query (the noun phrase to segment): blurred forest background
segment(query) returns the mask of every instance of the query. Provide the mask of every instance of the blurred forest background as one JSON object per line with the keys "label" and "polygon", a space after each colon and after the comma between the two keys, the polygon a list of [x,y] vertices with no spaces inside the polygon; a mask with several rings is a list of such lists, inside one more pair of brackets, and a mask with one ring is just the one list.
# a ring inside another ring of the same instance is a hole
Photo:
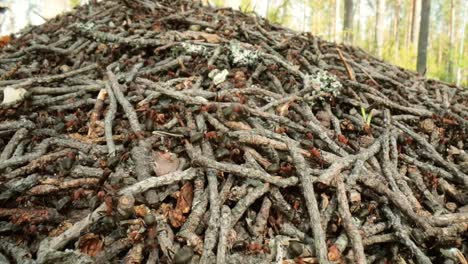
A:
{"label": "blurred forest background", "polygon": [[[205,0],[205,4],[221,7],[231,7],[247,13],[254,12],[276,23],[301,31],[310,32],[327,40],[346,43],[361,47],[368,52],[389,62],[411,70],[416,70],[416,65],[421,16],[422,0]],[[427,76],[464,86],[468,86],[468,45],[466,36],[468,9],[468,0],[431,0],[429,20],[429,37],[427,49]],[[61,12],[69,10],[77,5],[85,3],[89,0],[0,0],[0,8],[4,9],[0,17],[0,35],[16,32],[28,24],[39,24]]]}

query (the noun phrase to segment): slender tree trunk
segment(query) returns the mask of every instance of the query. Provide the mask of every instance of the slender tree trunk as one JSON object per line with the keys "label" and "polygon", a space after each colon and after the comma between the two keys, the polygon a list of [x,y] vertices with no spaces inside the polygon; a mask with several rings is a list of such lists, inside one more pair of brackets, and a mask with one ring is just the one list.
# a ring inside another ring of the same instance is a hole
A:
{"label": "slender tree trunk", "polygon": [[442,59],[443,51],[442,49],[443,43],[441,34],[439,32],[438,39],[437,56],[437,64],[438,64],[442,63]]}
{"label": "slender tree trunk", "polygon": [[383,56],[383,49],[384,29],[384,18],[385,4],[385,0],[377,0],[376,13],[375,35],[375,45],[376,55],[380,58],[384,57]]}
{"label": "slender tree trunk", "polygon": [[398,61],[399,57],[400,35],[399,26],[400,28],[400,16],[401,4],[401,0],[396,0],[395,7],[395,11],[394,28],[394,33],[393,31],[394,38],[394,60],[395,62]]}
{"label": "slender tree trunk", "polygon": [[361,37],[361,0],[356,0],[355,8],[355,12],[354,12],[356,19],[356,27],[355,32],[353,38],[354,43],[360,43]]}
{"label": "slender tree trunk", "polygon": [[405,46],[408,47],[410,43],[411,38],[412,26],[412,17],[414,6],[413,1],[410,1],[410,8],[408,13],[407,11],[407,18],[408,22],[406,26],[405,42]]}
{"label": "slender tree trunk", "polygon": [[353,25],[353,0],[345,0],[344,22],[343,27],[344,38],[344,42],[348,43],[352,43],[353,35],[352,37],[353,31],[352,33]]}
{"label": "slender tree trunk", "polygon": [[327,13],[328,17],[328,29],[327,35],[328,33],[328,38],[330,41],[334,40],[333,37],[334,19],[332,19],[333,11],[335,10],[332,10],[333,2],[333,0],[329,0],[328,3]]}
{"label": "slender tree trunk", "polygon": [[[303,0],[303,11],[302,26],[302,32],[304,32],[306,28],[306,0]],[[312,29],[313,27],[315,25],[312,25]],[[314,33],[313,30],[312,31],[311,29],[312,33]]]}
{"label": "slender tree trunk", "polygon": [[453,79],[453,68],[454,60],[453,56],[454,52],[453,53],[455,38],[454,34],[455,30],[455,11],[454,0],[450,0],[450,9],[449,30],[449,41],[448,56],[448,60],[447,71],[449,80],[452,81]]}
{"label": "slender tree trunk", "polygon": [[[464,70],[462,69],[461,68],[462,59],[464,54],[464,48],[465,32],[467,20],[468,12],[467,14],[468,7],[467,9],[468,4],[467,1],[465,1],[463,13],[462,31],[461,32],[460,45],[459,54],[456,74],[457,72],[456,81],[456,86],[460,86],[461,81],[463,74],[462,74]],[[465,77],[466,79],[466,74]]]}
{"label": "slender tree trunk", "polygon": [[339,32],[339,26],[338,28],[339,22],[340,4],[340,0],[335,0],[335,10],[334,27],[334,41],[337,42],[339,41],[338,30]]}
{"label": "slender tree trunk", "polygon": [[265,18],[268,19],[269,12],[270,6],[270,0],[267,0],[266,3]]}
{"label": "slender tree trunk", "polygon": [[419,33],[420,28],[420,24],[421,16],[420,18],[421,8],[421,0],[413,0],[412,18],[411,37],[411,43],[416,44],[417,44]]}
{"label": "slender tree trunk", "polygon": [[417,61],[417,69],[418,73],[425,75],[427,68],[427,53],[428,41],[430,21],[430,10],[431,0],[422,0],[421,15],[420,28],[418,44]]}

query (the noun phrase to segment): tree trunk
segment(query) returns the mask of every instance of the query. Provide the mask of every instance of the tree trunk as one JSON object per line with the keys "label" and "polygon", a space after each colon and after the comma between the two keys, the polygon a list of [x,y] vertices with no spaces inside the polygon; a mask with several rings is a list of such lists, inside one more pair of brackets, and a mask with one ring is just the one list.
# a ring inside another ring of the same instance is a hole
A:
{"label": "tree trunk", "polygon": [[410,1],[410,10],[411,11],[407,12],[407,20],[408,20],[406,25],[405,42],[405,46],[408,47],[410,43],[411,38],[412,26],[412,16],[414,7],[413,2],[414,1]]}
{"label": "tree trunk", "polygon": [[344,42],[348,43],[352,43],[353,33],[352,31],[353,27],[353,0],[345,0],[344,20],[343,28],[344,38]]}
{"label": "tree trunk", "polygon": [[375,45],[376,55],[380,58],[382,58],[383,52],[384,27],[384,18],[385,4],[385,0],[377,0],[376,13],[375,35]]}
{"label": "tree trunk", "polygon": [[399,58],[399,46],[400,39],[399,35],[400,35],[399,29],[400,25],[400,16],[401,4],[401,0],[396,0],[395,7],[394,29],[393,36],[394,34],[394,58],[395,62],[397,62]]}
{"label": "tree trunk", "polygon": [[422,2],[420,28],[418,44],[417,61],[417,70],[419,74],[425,75],[427,67],[427,52],[428,40],[430,21],[430,10],[431,0],[422,0]]}
{"label": "tree trunk", "polygon": [[337,42],[339,41],[338,30],[340,8],[340,0],[335,0],[335,10],[334,27],[334,41]]}
{"label": "tree trunk", "polygon": [[411,43],[416,44],[417,44],[419,34],[420,26],[420,22],[421,16],[420,18],[421,8],[421,0],[413,0],[412,16],[411,37]]}
{"label": "tree trunk", "polygon": [[443,43],[441,34],[439,32],[438,36],[438,40],[437,55],[437,64],[439,64],[443,63],[442,61],[443,51],[442,49]]}
{"label": "tree trunk", "polygon": [[334,19],[332,19],[332,17],[334,14],[334,9],[330,8],[333,6],[333,0],[329,0],[328,3],[328,7],[327,11],[328,17],[328,38],[330,41],[334,40]]}
{"label": "tree trunk", "polygon": [[[303,0],[303,10],[302,27],[302,32],[305,32],[306,28],[306,0]],[[314,33],[313,30],[314,25],[312,25],[311,29],[312,33]]]}
{"label": "tree trunk", "polygon": [[[459,86],[461,82],[463,74],[464,69],[461,68],[462,61],[464,53],[464,48],[465,32],[467,20],[467,12],[468,8],[466,3],[464,7],[462,27],[461,35],[460,40],[459,56],[458,59],[457,68],[456,75],[457,73],[456,80],[456,85]],[[466,79],[466,75],[464,75],[465,77]]]}
{"label": "tree trunk", "polygon": [[449,16],[450,14],[449,25],[449,39],[448,58],[447,71],[449,80],[452,81],[453,79],[453,68],[454,60],[453,56],[454,52],[453,53],[455,38],[454,34],[455,30],[455,13],[454,0],[450,0],[450,11]]}
{"label": "tree trunk", "polygon": [[356,19],[356,27],[354,32],[353,39],[354,43],[358,43],[356,44],[359,45],[361,38],[361,0],[356,0],[355,8],[355,12],[354,12]]}

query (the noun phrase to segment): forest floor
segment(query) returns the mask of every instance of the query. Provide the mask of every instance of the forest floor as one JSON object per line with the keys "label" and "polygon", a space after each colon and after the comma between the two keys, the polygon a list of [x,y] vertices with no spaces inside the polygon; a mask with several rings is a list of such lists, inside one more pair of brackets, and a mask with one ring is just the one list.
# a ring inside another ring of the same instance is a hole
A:
{"label": "forest floor", "polygon": [[468,197],[468,91],[443,82],[425,79],[416,73],[385,63],[357,48],[324,41],[314,36],[274,25],[259,17],[224,8],[203,7],[192,1],[107,0],[78,8],[38,26],[25,29],[16,37],[5,36],[0,39],[0,219],[0,263],[356,263],[467,263]]}

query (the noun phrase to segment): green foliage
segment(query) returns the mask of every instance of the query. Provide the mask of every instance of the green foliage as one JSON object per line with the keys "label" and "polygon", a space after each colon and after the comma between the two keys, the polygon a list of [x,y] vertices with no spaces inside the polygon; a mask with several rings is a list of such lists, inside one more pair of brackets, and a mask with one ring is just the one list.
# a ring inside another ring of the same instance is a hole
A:
{"label": "green foliage", "polygon": [[80,0],[70,0],[70,6],[74,8],[75,7],[79,5],[80,4]]}
{"label": "green foliage", "polygon": [[224,0],[213,0],[213,4],[217,7],[222,7],[224,4]]}
{"label": "green foliage", "polygon": [[267,13],[267,19],[273,23],[285,25],[289,24],[289,23],[291,19],[291,14],[289,14],[288,10],[291,4],[291,0],[285,0],[281,2],[279,6],[270,6]]}
{"label": "green foliage", "polygon": [[240,11],[244,13],[252,13],[254,10],[254,6],[253,8],[252,1],[250,0],[241,0]]}

